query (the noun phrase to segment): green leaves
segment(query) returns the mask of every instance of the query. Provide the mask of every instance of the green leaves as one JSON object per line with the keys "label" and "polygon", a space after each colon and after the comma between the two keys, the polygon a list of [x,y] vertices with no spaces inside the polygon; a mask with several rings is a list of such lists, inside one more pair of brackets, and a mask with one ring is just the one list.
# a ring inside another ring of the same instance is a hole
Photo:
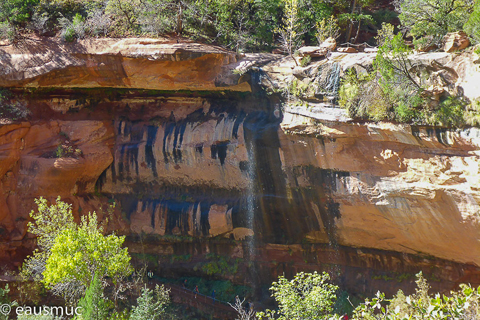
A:
{"label": "green leaves", "polygon": [[163,285],[161,286],[156,285],[155,290],[151,290],[146,287],[142,288],[142,292],[141,296],[137,300],[137,306],[133,308],[130,320],[155,320],[159,319],[165,312],[166,307],[170,302],[169,291]]}
{"label": "green leaves", "polygon": [[401,13],[399,16],[403,26],[408,30],[415,39],[414,43],[421,46],[426,47],[433,45],[439,45],[443,36],[447,33],[462,30],[463,25],[467,22],[469,16],[472,11],[474,2],[473,0],[401,0],[397,2],[397,7]]}
{"label": "green leaves", "polygon": [[391,300],[385,299],[385,295],[379,292],[371,301],[366,300],[365,303],[356,308],[352,319],[357,320],[404,320],[423,319],[436,320],[459,319],[477,319],[480,315],[480,291],[472,288],[468,285],[461,285],[461,290],[454,292],[449,296],[437,294],[433,297],[428,294],[429,286],[426,281],[421,272],[417,276],[417,285],[416,292],[406,297],[401,290]]}
{"label": "green leaves", "polygon": [[78,305],[81,309],[81,314],[79,318],[86,320],[100,320],[107,319],[108,313],[108,301],[104,298],[103,293],[103,289],[101,281],[99,277],[96,274],[93,279],[85,293],[85,296],[79,301]]}
{"label": "green leaves", "polygon": [[39,211],[33,211],[29,214],[34,221],[29,223],[29,232],[37,236],[38,249],[24,263],[22,272],[27,278],[32,277],[54,291],[54,293],[63,295],[65,299],[75,302],[83,293],[83,289],[90,286],[95,274],[101,280],[105,277],[110,277],[115,284],[120,278],[130,275],[133,270],[130,264],[130,257],[126,248],[121,248],[126,237],[119,237],[114,234],[108,235],[103,235],[103,227],[99,226],[96,214],[92,213],[82,217],[80,225],[74,224],[71,206],[64,202],[58,197],[55,204],[49,205],[45,198],[35,199]]}
{"label": "green leaves", "polygon": [[318,274],[317,272],[311,273],[306,273],[300,272],[291,281],[282,276],[279,277],[278,281],[273,283],[270,289],[273,293],[272,295],[278,303],[279,309],[277,312],[269,310],[264,313],[259,313],[256,317],[270,319],[274,319],[275,312],[279,315],[278,319],[290,320],[311,319],[323,319],[330,315],[333,309],[333,305],[336,299],[335,293],[338,287],[327,282],[330,278],[327,273]]}
{"label": "green leaves", "polygon": [[43,281],[48,288],[59,283],[63,283],[73,281],[77,281],[85,286],[89,286],[95,273],[101,279],[107,276],[115,280],[119,276],[129,275],[132,271],[130,264],[130,258],[127,248],[122,248],[125,237],[119,237],[113,234],[105,237],[102,233],[102,228],[98,226],[97,218],[95,213],[83,217],[80,226],[65,229],[55,238],[55,242],[51,249],[51,253],[46,262]]}
{"label": "green leaves", "polygon": [[478,0],[475,4],[474,9],[468,20],[464,25],[464,29],[471,38],[475,43],[480,43],[480,3]]}

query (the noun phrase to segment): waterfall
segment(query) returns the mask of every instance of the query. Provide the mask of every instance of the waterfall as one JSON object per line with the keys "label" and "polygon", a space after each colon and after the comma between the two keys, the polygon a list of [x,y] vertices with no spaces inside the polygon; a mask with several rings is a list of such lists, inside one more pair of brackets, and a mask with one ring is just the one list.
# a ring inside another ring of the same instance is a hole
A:
{"label": "waterfall", "polygon": [[328,100],[334,102],[338,96],[338,92],[340,84],[340,74],[341,68],[339,62],[335,62],[331,63],[327,63],[320,66],[318,70],[317,76],[314,82],[316,85],[315,95],[321,95],[326,96]]}
{"label": "waterfall", "polygon": [[[257,201],[256,196],[256,172],[257,168],[255,148],[253,138],[248,142],[247,149],[249,159],[247,167],[248,181],[247,191],[246,216],[246,226],[249,230],[255,230],[254,226],[255,224],[255,214]],[[253,236],[246,238],[247,253],[249,270],[251,275],[252,281],[252,286],[255,292],[256,284],[256,270],[255,266],[256,244],[256,236],[255,231],[254,232]]]}

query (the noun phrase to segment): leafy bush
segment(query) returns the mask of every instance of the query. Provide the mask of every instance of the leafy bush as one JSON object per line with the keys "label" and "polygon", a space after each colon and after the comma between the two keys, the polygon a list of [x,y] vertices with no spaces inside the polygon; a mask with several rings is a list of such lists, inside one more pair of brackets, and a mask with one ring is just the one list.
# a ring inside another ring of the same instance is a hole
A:
{"label": "leafy bush", "polygon": [[[9,285],[7,283],[4,288],[0,288],[0,305],[10,305],[10,307],[14,306],[16,304],[11,302],[9,297],[8,295],[10,291]],[[6,315],[1,312],[0,313],[0,320],[7,320],[8,318],[8,314]]]}
{"label": "leafy bush", "polygon": [[400,320],[415,319],[430,319],[434,320],[439,319],[477,319],[480,315],[480,287],[475,289],[468,285],[460,285],[460,291],[452,292],[450,296],[436,294],[432,296],[428,294],[429,288],[428,284],[422,274],[418,273],[416,282],[417,284],[416,292],[411,295],[405,296],[401,290],[390,300],[386,299],[384,293],[378,292],[375,298],[366,301],[355,309],[352,319],[357,320],[365,320],[396,319]]}
{"label": "leafy bush", "polygon": [[449,32],[461,31],[463,26],[467,21],[473,8],[474,0],[396,0],[395,4],[400,13],[399,17],[404,28],[407,29],[414,38],[414,43],[418,46],[427,47],[433,45],[440,45],[442,39],[445,34]]}
{"label": "leafy bush", "polygon": [[338,21],[333,15],[327,19],[323,19],[319,22],[317,22],[316,27],[316,37],[319,44],[323,43],[327,38],[332,38],[337,39],[340,35],[340,29],[338,25]]}
{"label": "leafy bush", "polygon": [[33,15],[34,10],[38,4],[40,0],[2,0],[0,3],[0,37],[12,39],[13,40],[17,35],[19,29],[25,27],[27,23]]}
{"label": "leafy bush", "polygon": [[311,273],[306,273],[300,272],[290,281],[281,275],[277,282],[273,283],[271,288],[272,294],[278,304],[278,311],[267,310],[256,314],[259,319],[281,319],[285,320],[289,319],[293,320],[308,319],[325,319],[331,315],[336,298],[335,293],[338,289],[338,287],[327,282],[330,278],[327,273],[318,274],[317,272]]}
{"label": "leafy bush", "polygon": [[464,29],[473,41],[475,43],[480,43],[480,3],[478,0],[475,4],[474,9],[468,20],[464,26]]}
{"label": "leafy bush", "polygon": [[79,316],[79,320],[102,320],[107,319],[108,313],[108,304],[106,300],[103,295],[103,289],[101,281],[99,277],[95,274],[92,281],[87,289],[83,298],[79,301],[78,305],[81,309],[81,315]]}
{"label": "leafy bush", "polygon": [[464,125],[470,117],[470,124],[475,122],[477,112],[473,105],[469,110],[466,109],[467,103],[459,98],[451,96],[445,97],[436,103],[432,98],[433,93],[425,89],[426,85],[422,75],[417,74],[410,58],[411,50],[405,46],[401,34],[393,35],[393,27],[385,24],[377,38],[379,42],[384,43],[380,47],[374,63],[374,71],[363,74],[358,74],[353,69],[346,72],[339,93],[340,97],[339,102],[340,106],[347,109],[350,116],[354,118],[363,118],[376,121],[383,120],[390,120],[409,123],[459,127]]}
{"label": "leafy bush", "polygon": [[394,27],[392,24],[386,23],[382,23],[382,27],[381,28],[378,32],[376,37],[375,38],[376,41],[378,46],[383,46],[387,41],[391,41],[395,35],[394,32]]}
{"label": "leafy bush", "polygon": [[130,259],[127,248],[122,248],[125,237],[120,237],[113,234],[106,236],[102,235],[103,227],[99,226],[96,214],[89,213],[88,216],[83,216],[79,226],[75,225],[60,232],[55,238],[53,245],[50,250],[51,252],[46,262],[45,269],[43,273],[43,283],[50,288],[54,286],[74,281],[79,283],[85,287],[90,286],[92,279],[92,275],[97,275],[101,279],[108,276],[115,282],[117,277],[131,274],[133,270],[130,264]]}
{"label": "leafy bush", "polygon": [[384,95],[378,81],[378,74],[374,72],[358,74],[355,69],[351,69],[346,72],[339,90],[339,105],[347,110],[350,117],[355,118],[363,118],[377,121],[389,119],[393,119],[392,106]]}
{"label": "leafy bush", "polygon": [[159,319],[165,312],[167,306],[170,302],[169,291],[163,285],[161,286],[156,285],[155,290],[152,290],[145,287],[142,290],[142,294],[137,300],[137,306],[133,308],[130,318],[130,320],[155,320]]}
{"label": "leafy bush", "polygon": [[433,125],[437,125],[453,127],[460,127],[465,124],[465,120],[464,116],[467,103],[459,98],[450,96],[445,99],[441,101],[435,112],[430,112],[426,113],[425,118],[427,119],[427,123]]}
{"label": "leafy bush", "polygon": [[87,24],[85,20],[81,14],[77,13],[74,17],[72,22],[65,18],[61,19],[60,24],[62,25],[61,38],[67,42],[71,42],[75,40],[75,38],[80,39],[84,38],[88,32],[88,28]]}
{"label": "leafy bush", "polygon": [[11,24],[6,21],[2,21],[4,22],[0,22],[0,39],[3,39],[14,40],[14,39],[16,35],[15,29]]}
{"label": "leafy bush", "polygon": [[304,56],[300,61],[300,66],[302,67],[306,67],[311,61],[311,56]]}

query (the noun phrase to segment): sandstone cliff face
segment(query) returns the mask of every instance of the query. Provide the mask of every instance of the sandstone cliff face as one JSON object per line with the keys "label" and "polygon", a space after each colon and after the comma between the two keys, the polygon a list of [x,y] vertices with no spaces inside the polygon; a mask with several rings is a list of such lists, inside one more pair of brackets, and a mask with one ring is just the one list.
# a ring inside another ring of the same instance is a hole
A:
{"label": "sandstone cliff face", "polygon": [[240,91],[249,91],[250,87],[246,82],[233,84],[237,77],[224,67],[236,61],[235,54],[216,47],[191,43],[180,43],[159,39],[126,39],[122,40],[110,39],[89,39],[70,44],[46,39],[40,40],[28,40],[20,45],[4,47],[0,52],[2,75],[0,87],[30,87],[34,88],[51,87],[95,88],[99,87],[162,90],[213,90],[224,89]]}
{"label": "sandstone cliff face", "polygon": [[[158,272],[173,275],[193,273],[192,267],[210,253],[228,255],[245,262],[242,268],[248,271],[249,261],[255,261],[255,272],[249,271],[248,278],[267,283],[283,272],[290,274],[302,270],[318,270],[337,265],[348,288],[359,291],[370,287],[381,288],[374,278],[389,272],[413,274],[421,269],[443,281],[435,286],[445,289],[461,281],[480,284],[480,209],[479,204],[480,132],[476,129],[453,130],[382,123],[352,123],[342,110],[320,106],[307,110],[291,106],[282,113],[280,105],[257,89],[259,83],[280,81],[293,70],[277,61],[264,66],[261,71],[240,77],[231,71],[258,62],[252,55],[237,63],[233,54],[216,48],[186,44],[167,44],[159,40],[130,39],[83,42],[70,47],[52,43],[40,47],[0,49],[3,70],[0,85],[8,87],[33,112],[28,120],[1,125],[0,130],[0,241],[2,259],[19,262],[34,246],[26,230],[27,215],[34,207],[33,199],[43,196],[53,201],[58,195],[72,204],[77,215],[117,202],[112,227],[127,235],[131,252],[148,254],[161,261],[172,255],[189,255],[191,260],[170,265],[158,265]],[[445,83],[449,90],[463,90],[471,99],[478,96],[474,80],[480,73],[455,61],[473,61],[470,56],[445,55],[439,60],[432,60],[424,65],[439,64],[457,79]],[[345,55],[334,58],[342,62],[342,70],[349,65],[362,69],[372,57],[368,54]],[[80,151],[57,157],[58,146]],[[272,55],[263,55],[263,62],[279,58]],[[231,276],[238,281],[246,280],[240,273]]]}

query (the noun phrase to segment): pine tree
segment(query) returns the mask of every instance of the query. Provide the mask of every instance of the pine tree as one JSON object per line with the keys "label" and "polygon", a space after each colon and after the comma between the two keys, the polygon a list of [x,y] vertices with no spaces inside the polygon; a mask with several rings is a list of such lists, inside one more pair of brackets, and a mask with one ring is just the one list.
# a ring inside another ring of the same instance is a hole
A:
{"label": "pine tree", "polygon": [[88,288],[85,293],[85,296],[79,301],[79,305],[81,314],[81,319],[88,320],[100,320],[107,319],[108,313],[108,305],[107,301],[103,298],[103,289],[101,281],[97,274],[95,274],[93,280]]}

